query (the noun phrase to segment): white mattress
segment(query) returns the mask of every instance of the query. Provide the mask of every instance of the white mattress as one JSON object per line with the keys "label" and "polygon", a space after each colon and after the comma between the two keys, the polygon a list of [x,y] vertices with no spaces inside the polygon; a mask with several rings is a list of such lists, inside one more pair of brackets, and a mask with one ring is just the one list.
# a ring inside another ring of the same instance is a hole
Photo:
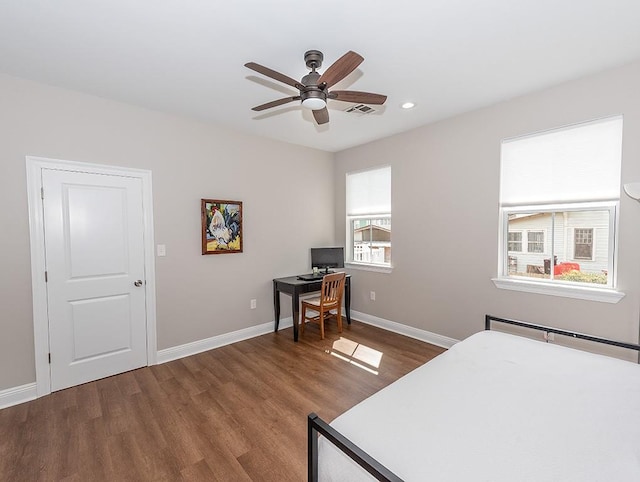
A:
{"label": "white mattress", "polygon": [[[351,409],[330,424],[405,481],[490,481],[494,482],[535,481],[617,481],[640,481],[640,366],[633,363],[492,331],[485,331],[474,335]],[[371,476],[340,452],[325,438],[319,440],[319,472],[321,481],[343,481],[374,480]]]}

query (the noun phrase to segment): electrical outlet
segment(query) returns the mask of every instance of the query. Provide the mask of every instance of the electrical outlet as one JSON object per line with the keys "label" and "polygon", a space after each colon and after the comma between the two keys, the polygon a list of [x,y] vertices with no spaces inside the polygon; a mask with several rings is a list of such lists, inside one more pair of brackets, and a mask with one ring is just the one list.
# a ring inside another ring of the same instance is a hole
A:
{"label": "electrical outlet", "polygon": [[257,305],[257,300],[255,299],[251,299],[250,302],[250,309],[256,309]]}
{"label": "electrical outlet", "polygon": [[370,291],[370,299],[371,301],[375,301],[376,299],[376,295],[375,291]]}

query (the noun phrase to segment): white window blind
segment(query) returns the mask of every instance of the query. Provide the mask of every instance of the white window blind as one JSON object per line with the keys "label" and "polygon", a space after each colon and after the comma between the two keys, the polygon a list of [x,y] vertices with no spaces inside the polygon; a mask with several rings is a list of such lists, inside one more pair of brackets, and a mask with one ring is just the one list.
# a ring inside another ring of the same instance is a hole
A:
{"label": "white window blind", "polygon": [[348,216],[357,216],[387,213],[391,213],[391,166],[354,173],[348,173],[346,179],[346,194],[347,192],[346,207]]}
{"label": "white window blind", "polygon": [[529,204],[610,200],[619,199],[620,193],[621,152],[622,140],[622,116],[617,116],[601,120],[576,125],[539,134],[503,141],[502,146],[501,173],[501,202],[502,206]]}

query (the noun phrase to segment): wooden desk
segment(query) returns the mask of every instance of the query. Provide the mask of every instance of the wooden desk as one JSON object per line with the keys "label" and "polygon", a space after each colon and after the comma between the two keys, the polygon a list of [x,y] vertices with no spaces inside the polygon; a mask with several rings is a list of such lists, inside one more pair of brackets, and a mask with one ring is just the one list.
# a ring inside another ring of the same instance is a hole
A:
{"label": "wooden desk", "polygon": [[[273,279],[274,310],[275,316],[275,327],[274,332],[278,332],[280,313],[280,293],[285,293],[290,295],[292,300],[292,312],[294,341],[298,342],[298,329],[300,312],[299,311],[299,298],[300,294],[321,291],[322,279],[309,281],[301,280],[296,276]],[[347,323],[351,325],[350,306],[351,293],[350,280],[350,275],[347,273],[345,281],[344,301],[345,307],[345,314],[347,319]]]}

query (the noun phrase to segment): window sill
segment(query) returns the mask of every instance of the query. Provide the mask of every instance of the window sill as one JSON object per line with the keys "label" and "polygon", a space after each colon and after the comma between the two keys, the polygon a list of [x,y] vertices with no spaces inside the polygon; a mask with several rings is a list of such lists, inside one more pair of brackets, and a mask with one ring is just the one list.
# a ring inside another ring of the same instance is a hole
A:
{"label": "window sill", "polygon": [[618,303],[625,295],[625,293],[611,288],[600,288],[554,284],[517,279],[497,278],[493,278],[492,280],[497,288],[525,292],[563,297],[586,300],[610,303]]}
{"label": "window sill", "polygon": [[349,262],[345,263],[345,268],[367,271],[386,273],[391,273],[393,269],[391,266],[385,266],[372,264],[353,262]]}

